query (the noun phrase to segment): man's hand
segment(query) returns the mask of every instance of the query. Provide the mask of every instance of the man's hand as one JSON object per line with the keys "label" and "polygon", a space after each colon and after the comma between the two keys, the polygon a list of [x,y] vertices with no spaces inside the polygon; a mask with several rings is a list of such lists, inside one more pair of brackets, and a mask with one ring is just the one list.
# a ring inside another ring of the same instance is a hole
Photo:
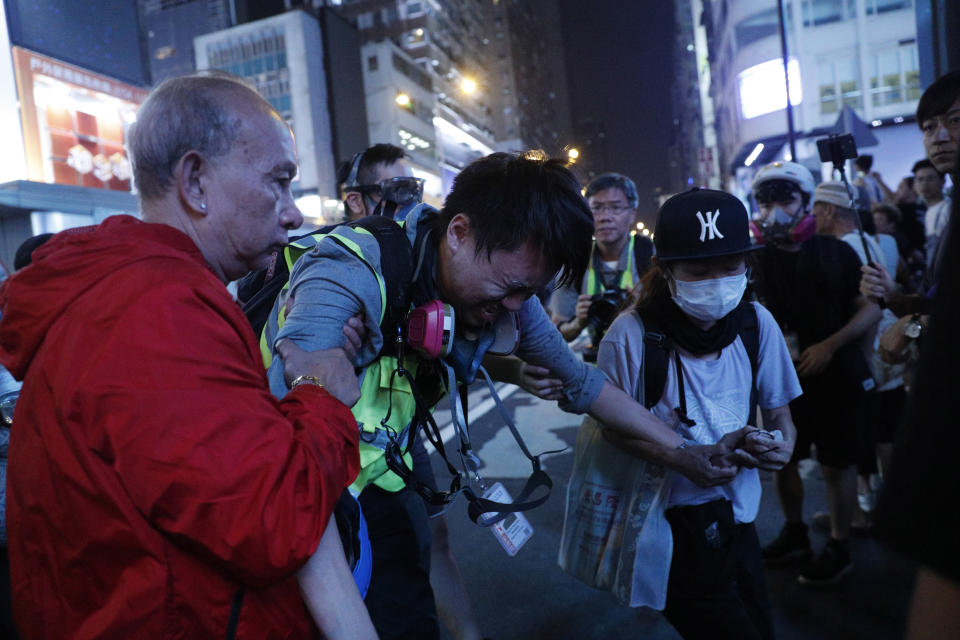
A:
{"label": "man's hand", "polygon": [[575,315],[575,319],[581,331],[587,324],[588,318],[588,312],[592,302],[592,296],[587,294],[583,294],[578,296]]}
{"label": "man's hand", "polygon": [[750,430],[737,447],[738,459],[743,466],[771,471],[776,471],[782,468],[791,458],[795,441],[784,439],[781,431],[771,432],[748,427]]}
{"label": "man's hand", "polygon": [[351,362],[356,362],[357,355],[360,351],[363,343],[367,335],[367,331],[361,315],[356,315],[349,319],[342,329],[345,339],[343,350],[347,358]]}
{"label": "man's hand", "polygon": [[552,377],[549,369],[529,364],[521,360],[518,360],[515,383],[524,390],[544,400],[561,400],[563,384],[561,379]]}
{"label": "man's hand", "polygon": [[863,296],[875,302],[881,299],[885,299],[891,296],[896,290],[896,285],[893,279],[880,264],[872,265],[861,265],[861,272],[860,291]]}
{"label": "man's hand", "polygon": [[759,430],[755,427],[749,426],[745,426],[735,431],[728,433],[721,437],[717,444],[723,448],[724,452],[712,460],[714,464],[721,466],[745,466],[751,468],[755,467],[758,463],[754,457],[744,449],[744,445],[749,434]]}
{"label": "man's hand", "polygon": [[278,353],[283,360],[285,380],[288,386],[300,375],[309,375],[316,376],[331,395],[347,406],[353,406],[360,397],[359,381],[344,348],[336,348],[307,352],[288,339],[282,339],[276,344]]}
{"label": "man's hand", "polygon": [[728,483],[735,477],[740,468],[731,459],[731,452],[728,446],[722,443],[711,445],[698,445],[690,446],[674,451],[675,462],[675,468],[694,483],[701,487],[710,487]]}
{"label": "man's hand", "polygon": [[801,353],[796,369],[799,376],[813,376],[818,374],[825,370],[832,358],[835,350],[825,340],[810,346]]}
{"label": "man's hand", "polygon": [[604,438],[616,446],[641,457],[676,470],[701,487],[708,487],[727,483],[735,477],[739,467],[725,463],[731,451],[725,444],[687,446],[682,449],[666,449],[662,446],[652,444],[646,441],[621,435],[609,429],[604,429],[602,433]]}

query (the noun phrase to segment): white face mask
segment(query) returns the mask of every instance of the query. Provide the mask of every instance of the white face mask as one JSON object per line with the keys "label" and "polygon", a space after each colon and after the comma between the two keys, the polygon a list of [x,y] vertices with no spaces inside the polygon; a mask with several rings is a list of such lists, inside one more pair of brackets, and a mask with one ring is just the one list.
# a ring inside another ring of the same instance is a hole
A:
{"label": "white face mask", "polygon": [[747,285],[747,277],[744,273],[737,275],[721,278],[689,282],[673,279],[676,292],[673,299],[677,306],[689,316],[702,321],[718,321],[736,308],[742,297]]}

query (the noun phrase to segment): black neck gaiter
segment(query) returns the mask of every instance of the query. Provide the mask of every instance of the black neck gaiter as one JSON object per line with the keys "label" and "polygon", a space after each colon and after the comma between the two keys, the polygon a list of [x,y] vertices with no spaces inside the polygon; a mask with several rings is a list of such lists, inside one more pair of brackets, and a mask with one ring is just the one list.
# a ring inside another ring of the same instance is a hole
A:
{"label": "black neck gaiter", "polygon": [[644,313],[649,315],[675,344],[684,350],[696,356],[700,356],[719,351],[733,342],[737,336],[741,325],[742,314],[748,301],[742,300],[736,308],[713,325],[710,329],[704,330],[697,326],[670,298],[665,297],[655,301]]}

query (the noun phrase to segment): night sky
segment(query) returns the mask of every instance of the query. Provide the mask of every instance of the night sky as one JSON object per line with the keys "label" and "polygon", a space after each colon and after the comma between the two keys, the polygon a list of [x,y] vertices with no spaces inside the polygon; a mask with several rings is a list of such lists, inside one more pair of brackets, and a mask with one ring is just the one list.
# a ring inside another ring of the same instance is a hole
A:
{"label": "night sky", "polygon": [[574,122],[591,115],[605,124],[609,169],[632,177],[638,187],[641,217],[652,221],[654,211],[651,202],[656,186],[669,191],[668,149],[671,142],[672,112],[669,93],[672,74],[674,20],[672,1],[641,2],[636,0],[560,0],[572,116]]}

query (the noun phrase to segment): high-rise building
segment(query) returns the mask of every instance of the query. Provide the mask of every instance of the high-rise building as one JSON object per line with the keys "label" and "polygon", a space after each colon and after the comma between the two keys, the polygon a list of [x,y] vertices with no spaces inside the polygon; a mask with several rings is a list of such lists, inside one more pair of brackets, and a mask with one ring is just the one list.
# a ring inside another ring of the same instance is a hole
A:
{"label": "high-rise building", "polygon": [[234,3],[230,0],[139,0],[140,20],[148,54],[152,83],[156,84],[167,78],[192,73],[195,69],[194,38],[204,34],[225,29],[235,24]]}
{"label": "high-rise building", "polygon": [[311,196],[300,209],[317,224],[336,219],[338,189],[336,185],[332,130],[324,63],[325,53],[318,21],[313,15],[303,11],[292,11],[197,37],[194,42],[197,69],[221,69],[250,80],[261,93],[291,125],[296,140],[300,171],[293,190],[301,196]]}
{"label": "high-rise building", "polygon": [[831,132],[855,132],[860,152],[874,154],[874,168],[894,182],[907,173],[915,160],[924,157],[921,137],[913,119],[921,88],[914,0],[803,0],[783,3],[789,64],[785,75],[781,52],[780,17],[776,0],[714,0],[704,5],[702,14],[693,18],[706,27],[709,45],[710,93],[715,107],[720,169],[726,188],[744,196],[755,171],[769,161],[792,158],[788,137],[786,80],[789,84],[795,135],[795,160],[808,166],[817,174],[828,176],[831,168],[820,162],[814,140]]}
{"label": "high-rise building", "polygon": [[364,43],[391,40],[412,59],[431,75],[438,103],[455,112],[459,118],[473,126],[476,134],[486,137],[485,143],[493,141],[493,125],[491,101],[492,79],[489,73],[489,39],[486,32],[482,3],[475,0],[343,0],[337,9],[357,25]]}
{"label": "high-rise building", "polygon": [[710,66],[705,28],[700,19],[703,14],[704,0],[675,0],[674,81],[671,87],[671,98],[673,109],[673,138],[670,150],[670,191],[677,191],[696,186],[720,187],[717,136],[714,124],[713,101],[710,95]]}
{"label": "high-rise building", "polygon": [[497,1],[487,4],[488,23],[493,59],[492,74],[499,77],[495,85],[499,86],[499,93],[493,99],[494,131],[498,149],[507,150],[540,148],[552,155],[559,154],[572,141],[569,102],[562,36],[557,0],[530,0],[526,2]]}
{"label": "high-rise building", "polygon": [[[425,178],[425,199],[433,204],[439,204],[444,193],[439,161],[438,136],[434,121],[437,105],[431,76],[401,49],[389,40],[364,45],[361,50],[363,70],[363,84],[366,94],[366,109],[370,140],[376,143],[390,143],[404,148],[415,176]],[[449,158],[448,162],[456,162],[456,158]]]}

